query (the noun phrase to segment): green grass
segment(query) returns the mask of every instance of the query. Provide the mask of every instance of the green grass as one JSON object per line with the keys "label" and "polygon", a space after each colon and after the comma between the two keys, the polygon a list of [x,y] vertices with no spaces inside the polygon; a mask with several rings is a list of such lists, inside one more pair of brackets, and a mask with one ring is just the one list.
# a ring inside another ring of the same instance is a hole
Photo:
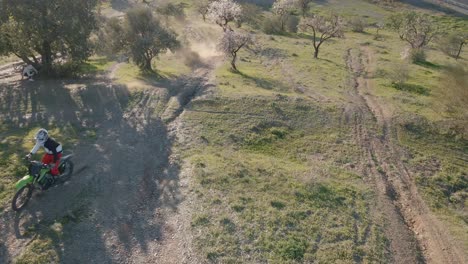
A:
{"label": "green grass", "polygon": [[346,65],[342,58],[349,44],[345,42],[333,40],[323,45],[319,60],[313,60],[313,49],[311,41],[307,38],[278,36],[274,36],[272,41],[269,36],[260,34],[256,36],[258,44],[263,50],[258,54],[246,51],[241,52],[238,66],[240,73],[232,73],[227,65],[219,69],[217,75],[217,81],[223,95],[258,95],[295,94],[302,97],[313,96],[317,93],[323,94],[331,100],[343,100],[347,77]]}
{"label": "green grass", "polygon": [[68,214],[63,217],[52,222],[40,222],[28,228],[23,235],[31,238],[32,242],[22,250],[21,254],[14,259],[14,263],[23,263],[27,264],[32,263],[42,264],[51,263],[60,263],[63,253],[62,246],[65,230],[72,225],[80,222],[89,217],[90,213],[86,206],[81,205],[77,207]]}
{"label": "green grass", "polygon": [[[378,59],[377,64],[377,74],[374,79],[377,83],[377,87],[373,92],[388,104],[392,106],[398,112],[395,114],[410,113],[423,116],[431,121],[438,121],[446,119],[449,114],[447,106],[443,103],[447,93],[446,89],[450,89],[440,80],[446,67],[456,63],[455,59],[449,57],[435,49],[435,43],[431,48],[426,51],[427,55],[427,60],[421,63],[415,64],[408,63],[401,59],[401,54],[405,48],[405,43],[402,41],[392,32],[382,31],[385,36],[383,41],[374,41],[370,47],[374,50]],[[401,67],[401,65],[408,65],[409,79],[402,87],[393,87],[388,75],[397,68]],[[467,65],[465,58],[458,62]],[[468,56],[468,52],[463,52],[462,57]],[[460,115],[462,111],[454,115]]]}
{"label": "green grass", "polygon": [[[190,68],[186,66],[182,63],[182,59],[170,54],[166,54],[159,60],[153,61],[153,69],[156,71],[153,73],[145,73],[140,70],[136,64],[130,63],[126,63],[121,65],[116,71],[115,76],[117,83],[131,86],[139,83],[140,88],[144,88],[146,84],[150,84],[159,82],[166,79],[168,80],[177,78],[177,77],[190,72]],[[164,60],[164,63],[161,62]]]}
{"label": "green grass", "polygon": [[81,65],[80,66],[80,72],[83,74],[92,74],[103,73],[109,69],[115,62],[110,60],[105,57],[96,56],[92,56],[94,57],[89,58],[86,62]]}
{"label": "green grass", "polygon": [[[54,248],[54,241],[49,237],[41,235],[34,239],[34,240],[23,252],[20,256],[15,259],[15,263],[20,264],[28,264],[32,263],[36,264],[57,263],[59,262],[59,258],[57,253]],[[49,233],[55,233],[55,230],[50,230]],[[54,237],[58,236],[58,234],[53,234]]]}
{"label": "green grass", "polygon": [[[376,85],[369,91],[387,106],[395,116],[421,116],[433,124],[446,119],[447,110],[440,102],[444,91],[439,81],[445,67],[455,61],[432,47],[427,51],[427,61],[417,64],[408,64],[410,77],[404,84],[394,87],[389,77],[391,72],[405,62],[400,58],[406,44],[394,33],[381,29],[382,38],[375,40],[375,29],[367,29],[365,34],[346,32],[345,39],[332,39],[322,46],[318,60],[314,60],[310,37],[302,35],[269,36],[256,32],[257,45],[261,50],[241,50],[238,62],[239,72],[232,72],[227,62],[216,70],[216,92],[214,97],[195,100],[184,117],[187,126],[192,128],[194,141],[182,146],[184,157],[191,161],[195,178],[193,190],[198,199],[192,222],[195,238],[197,246],[207,259],[219,263],[310,263],[389,262],[388,242],[382,231],[385,222],[371,212],[375,195],[359,173],[352,169],[363,161],[349,125],[343,124],[342,111],[349,102],[350,78],[344,56],[350,48],[359,51],[364,45],[373,51],[377,62],[376,73],[371,77]],[[467,167],[463,165],[453,169],[450,158],[442,163],[441,173],[430,181],[417,179],[421,190],[440,218],[450,224],[450,229],[463,244],[468,240],[462,231],[466,217],[463,198],[466,191],[464,171]],[[379,22],[391,12],[368,2],[355,0],[343,2],[329,1],[322,5],[314,4],[313,11],[325,13],[331,9],[347,18],[362,16],[370,23]],[[439,156],[448,151],[450,156],[465,155],[466,149],[461,150],[445,139],[422,133],[420,140],[413,141],[407,132],[399,132],[399,143],[410,151],[422,151],[422,159],[437,155],[418,148],[419,144],[427,144],[424,149],[440,149]],[[375,121],[365,119],[364,124],[371,132],[376,126]],[[408,168],[416,169],[417,158],[408,158]],[[447,18],[448,23],[461,23]],[[404,124],[403,120],[397,119],[395,123]]]}
{"label": "green grass", "polygon": [[[27,174],[27,168],[25,165],[23,158],[31,150],[34,145],[34,135],[39,128],[40,127],[29,127],[20,129],[16,128],[6,128],[1,135],[2,141],[0,141],[0,168],[3,168],[0,172],[0,211],[3,211],[6,207],[10,206],[10,202],[15,192],[14,184],[23,176]],[[62,144],[67,152],[70,152],[78,142],[79,133],[83,132],[79,128],[69,125],[58,127],[54,125],[49,125],[48,127],[50,135],[56,139]],[[40,155],[41,151],[33,158],[40,159]],[[89,140],[93,140],[92,134],[89,138]],[[90,130],[91,131],[84,131],[88,133],[94,133]]]}
{"label": "green grass", "polygon": [[358,149],[352,141],[348,129],[339,127],[339,114],[330,109],[315,105],[310,100],[284,95],[274,100],[270,94],[253,96],[246,92],[245,96],[235,95],[195,101],[186,116],[187,125],[195,127],[197,132],[193,135],[204,147],[179,146],[192,164],[196,183],[193,189],[199,200],[192,222],[194,234],[204,234],[196,237],[196,243],[207,259],[222,263],[253,262],[289,263],[317,261],[322,263],[351,261],[357,259],[370,262],[386,258],[386,242],[382,234],[381,223],[370,217],[369,212],[374,194],[363,182],[363,178],[347,167],[357,161]]}
{"label": "green grass", "polygon": [[[362,159],[361,150],[352,133],[353,126],[344,121],[343,111],[350,103],[350,78],[344,57],[349,49],[358,50],[365,45],[375,53],[377,64],[376,75],[372,76],[375,86],[370,92],[391,109],[398,125],[398,142],[410,154],[404,158],[426,200],[456,238],[467,248],[466,225],[466,163],[467,143],[459,133],[446,127],[448,111],[442,101],[446,87],[439,83],[445,67],[455,61],[430,46],[426,62],[408,65],[410,76],[403,87],[394,88],[388,74],[405,62],[400,58],[406,44],[394,33],[381,29],[382,39],[375,40],[375,29],[367,29],[365,34],[346,32],[345,39],[333,39],[323,44],[318,60],[314,60],[310,36],[290,34],[282,36],[269,36],[255,31],[258,50],[242,50],[239,55],[238,73],[230,71],[228,63],[217,69],[214,95],[196,99],[189,106],[183,117],[184,126],[190,128],[190,140],[176,146],[184,159],[191,163],[193,175],[191,189],[195,197],[191,226],[193,230],[195,245],[207,260],[217,263],[385,263],[391,262],[389,245],[384,233],[385,221],[374,211],[376,198],[372,188],[356,167],[371,162]],[[5,168],[0,174],[0,204],[4,206],[13,193],[13,183],[26,172],[19,160],[32,146],[30,139],[37,127],[11,128],[1,123],[0,167]],[[148,86],[192,72],[180,55],[165,54],[153,62],[158,75],[143,75],[135,64],[123,64],[116,72],[117,83],[125,85],[132,91],[126,108],[137,107]],[[21,263],[59,262],[60,254],[56,249],[63,229],[74,220],[66,217],[30,233],[38,236],[17,260]],[[332,0],[313,5],[313,12],[324,13],[333,10],[346,18],[363,17],[370,23],[378,22],[391,12],[369,2],[357,0],[343,1]],[[96,139],[96,131],[67,127],[52,130],[52,135],[68,135],[57,139],[67,146],[74,145],[83,133],[89,141]],[[93,58],[84,67],[83,71],[94,73],[107,70],[111,63],[101,58]],[[214,39],[222,32],[220,28],[197,21],[195,25],[206,39]],[[438,17],[447,25],[462,28],[466,20]],[[364,124],[370,132],[378,126],[370,117],[365,117]],[[171,25],[181,33],[184,25],[178,22]],[[189,18],[198,16],[189,10]],[[413,119],[426,121],[417,124]],[[458,125],[460,120],[449,120]]]}
{"label": "green grass", "polygon": [[203,153],[199,156],[193,156],[192,161],[195,167],[195,175],[198,182],[196,190],[202,203],[203,216],[195,215],[194,223],[204,223],[192,226],[203,235],[196,238],[197,244],[207,257],[224,263],[243,255],[242,262],[263,261],[278,263],[312,260],[323,262],[347,261],[356,258],[375,262],[375,252],[386,252],[376,247],[385,244],[379,229],[369,231],[373,224],[369,216],[369,203],[372,199],[372,192],[359,183],[360,176],[337,169],[334,173],[326,174],[331,180],[316,180],[312,175],[320,172],[308,171],[306,166],[268,156],[241,151],[230,153],[219,148],[215,151],[222,154],[213,156]]}
{"label": "green grass", "polygon": [[312,3],[312,11],[320,13],[328,13],[333,12],[341,15],[348,19],[357,16],[366,19],[370,23],[376,22],[380,22],[386,15],[390,14],[390,11],[385,9],[378,5],[370,3],[370,1],[354,0],[341,1],[339,0],[332,0],[330,1],[324,1],[321,3]]}
{"label": "green grass", "polygon": [[466,139],[458,138],[456,134],[441,134],[439,130],[431,130],[426,126],[417,124],[402,126],[399,130],[399,142],[406,147],[411,155],[407,161],[408,166],[416,176],[416,182],[429,206],[436,212],[438,216],[446,222],[449,230],[461,241],[464,248],[468,250],[468,236],[464,230],[468,222],[468,218],[466,212],[468,183],[466,162],[468,159],[468,142]]}

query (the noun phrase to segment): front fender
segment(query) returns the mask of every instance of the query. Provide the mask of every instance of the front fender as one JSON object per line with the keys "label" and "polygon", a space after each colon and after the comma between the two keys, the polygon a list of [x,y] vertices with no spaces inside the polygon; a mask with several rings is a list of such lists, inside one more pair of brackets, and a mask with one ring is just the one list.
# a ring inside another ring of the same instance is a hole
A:
{"label": "front fender", "polygon": [[17,182],[15,186],[17,190],[18,190],[30,183],[32,183],[34,179],[35,178],[29,175],[27,175],[25,176]]}

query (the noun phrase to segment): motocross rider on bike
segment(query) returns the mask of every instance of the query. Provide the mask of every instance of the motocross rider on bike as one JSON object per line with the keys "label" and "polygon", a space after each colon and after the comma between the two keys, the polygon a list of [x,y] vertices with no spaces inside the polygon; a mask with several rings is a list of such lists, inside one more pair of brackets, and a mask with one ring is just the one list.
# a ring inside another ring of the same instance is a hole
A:
{"label": "motocross rider on bike", "polygon": [[44,155],[42,159],[42,163],[47,165],[54,164],[51,170],[51,175],[55,176],[59,175],[58,167],[60,163],[60,160],[62,156],[62,145],[54,140],[55,139],[50,138],[47,130],[41,127],[37,132],[34,138],[37,142],[31,151],[26,157],[30,159],[32,155],[38,151],[40,147],[43,147],[46,153]]}

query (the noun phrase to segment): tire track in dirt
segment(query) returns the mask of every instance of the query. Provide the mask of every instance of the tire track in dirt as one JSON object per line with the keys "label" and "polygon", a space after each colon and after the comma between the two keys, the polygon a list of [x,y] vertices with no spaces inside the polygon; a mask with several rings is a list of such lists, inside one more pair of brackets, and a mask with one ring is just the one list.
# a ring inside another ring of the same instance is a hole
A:
{"label": "tire track in dirt", "polygon": [[[194,199],[189,190],[191,183],[191,167],[180,160],[178,153],[174,153],[169,159],[180,165],[180,179],[179,183],[183,200],[173,212],[169,212],[165,224],[165,229],[166,237],[161,243],[159,252],[154,263],[168,263],[181,264],[202,263],[201,258],[192,247],[191,221],[192,217],[191,204]],[[202,67],[194,70],[193,74],[182,81],[184,87],[181,93],[171,99],[178,102],[175,106],[169,105],[162,115],[164,120],[168,123],[169,134],[172,141],[181,144],[190,136],[185,134],[183,120],[186,109],[192,101],[201,96],[212,86],[210,81],[215,65],[211,60]]]}
{"label": "tire track in dirt", "polygon": [[[347,64],[350,71],[353,75],[354,89],[352,95],[358,103],[358,116],[355,121],[355,132],[358,141],[364,151],[364,160],[371,160],[371,166],[364,168],[365,174],[371,177],[378,195],[378,208],[383,210],[383,214],[389,225],[386,229],[386,233],[390,240],[390,246],[395,263],[413,263],[417,262],[438,263],[466,263],[466,256],[456,245],[442,225],[431,212],[420,196],[411,175],[401,160],[404,153],[392,140],[397,135],[392,123],[392,111],[382,102],[372,94],[373,82],[371,78],[375,70],[375,58],[369,46],[363,46],[358,50],[349,49],[347,53]],[[379,136],[366,129],[361,115],[371,113],[376,120],[380,131]],[[418,251],[422,251],[422,256],[418,257]]]}

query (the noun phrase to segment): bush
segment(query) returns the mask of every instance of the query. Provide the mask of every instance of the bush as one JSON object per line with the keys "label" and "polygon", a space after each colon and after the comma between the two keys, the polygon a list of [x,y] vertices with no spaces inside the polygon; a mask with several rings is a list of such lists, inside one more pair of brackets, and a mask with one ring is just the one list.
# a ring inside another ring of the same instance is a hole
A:
{"label": "bush", "polygon": [[267,34],[280,34],[281,32],[281,22],[279,18],[275,16],[269,16],[265,18],[262,24],[262,31]]}
{"label": "bush", "polygon": [[297,33],[298,29],[298,27],[300,20],[297,16],[291,15],[287,18],[285,26],[286,31],[294,33]]}
{"label": "bush", "polygon": [[393,83],[392,86],[393,87],[398,90],[405,91],[422,95],[429,95],[429,89],[426,88],[420,85],[415,84],[403,83]]}
{"label": "bush", "polygon": [[466,106],[468,105],[468,70],[465,69],[463,65],[458,65],[448,66],[441,77],[439,87],[440,85],[440,89],[444,91],[444,95],[443,102],[447,107],[452,114],[461,114],[463,118],[468,118],[468,110]]}
{"label": "bush", "polygon": [[388,73],[388,76],[393,84],[399,85],[405,83],[409,78],[409,68],[407,64],[396,64],[392,67],[394,68]]}
{"label": "bush", "polygon": [[181,20],[185,19],[186,16],[184,11],[185,7],[185,4],[181,3],[177,4],[167,3],[167,4],[160,6],[156,8],[156,12],[166,17],[166,18],[171,16]]}
{"label": "bush", "polygon": [[[280,17],[276,16],[268,16],[263,20],[262,27],[262,31],[267,34],[280,34],[285,32],[281,29],[281,21]],[[286,20],[285,25],[285,31],[287,32],[291,32],[295,33],[298,31],[298,27],[300,20],[297,16],[291,15],[289,15]]]}
{"label": "bush", "polygon": [[365,31],[366,25],[365,21],[358,17],[351,19],[348,23],[349,26],[353,32],[363,33]]}
{"label": "bush", "polygon": [[425,62],[426,60],[426,54],[424,50],[422,49],[412,49],[409,54],[409,59],[414,63],[418,63]]}
{"label": "bush", "polygon": [[79,69],[83,64],[82,62],[68,61],[61,64],[56,65],[56,67],[52,75],[54,77],[67,78],[76,77],[80,75],[81,73]]}
{"label": "bush", "polygon": [[304,240],[300,238],[295,237],[291,237],[286,240],[282,240],[277,243],[278,247],[277,251],[281,257],[285,260],[292,260],[301,261],[304,257],[304,255],[308,246],[307,242]]}
{"label": "bush", "polygon": [[242,5],[242,9],[243,11],[241,21],[246,23],[256,29],[258,29],[262,26],[262,22],[263,14],[262,16],[263,11],[261,7],[255,4],[246,3]]}

